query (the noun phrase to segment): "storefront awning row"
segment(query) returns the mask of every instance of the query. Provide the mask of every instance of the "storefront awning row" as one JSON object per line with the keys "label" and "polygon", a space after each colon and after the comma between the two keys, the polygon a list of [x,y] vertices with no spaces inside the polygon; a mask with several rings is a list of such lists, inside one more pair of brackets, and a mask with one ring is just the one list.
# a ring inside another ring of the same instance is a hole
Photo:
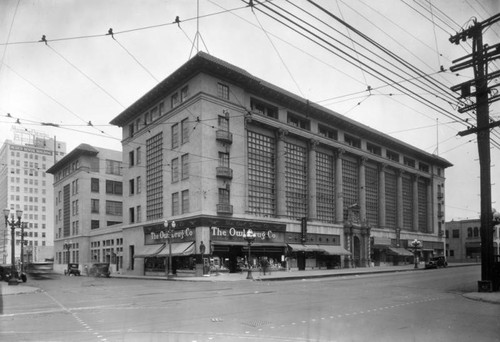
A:
{"label": "storefront awning row", "polygon": [[351,253],[343,248],[342,246],[324,245],[308,244],[310,245],[294,244],[288,244],[288,245],[293,251],[310,252],[318,252],[327,254],[332,255],[350,255]]}
{"label": "storefront awning row", "polygon": [[[167,257],[170,253],[168,244],[164,244],[160,245],[149,245],[145,246],[137,252],[134,256],[134,258],[159,257]],[[194,242],[187,242],[183,243],[173,243],[171,246],[172,256],[185,256],[194,254],[195,250]]]}

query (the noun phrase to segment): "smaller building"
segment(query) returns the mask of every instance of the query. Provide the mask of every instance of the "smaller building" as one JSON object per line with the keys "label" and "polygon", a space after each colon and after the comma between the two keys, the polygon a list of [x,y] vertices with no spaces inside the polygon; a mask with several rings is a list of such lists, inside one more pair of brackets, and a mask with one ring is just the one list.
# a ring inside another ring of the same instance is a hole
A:
{"label": "smaller building", "polygon": [[[452,221],[446,222],[446,256],[450,262],[480,262],[481,258],[481,223],[480,219],[470,219],[468,220]],[[494,255],[500,255],[500,226],[496,225],[493,234],[494,246]]]}
{"label": "smaller building", "polygon": [[54,246],[54,270],[61,272],[66,269],[68,263],[77,263],[83,271],[94,263],[106,262],[111,264],[112,271],[120,271],[122,263],[122,248],[123,240],[121,230],[123,212],[122,152],[91,146],[87,144],[81,144],[46,171],[54,175],[54,233],[55,237]]}

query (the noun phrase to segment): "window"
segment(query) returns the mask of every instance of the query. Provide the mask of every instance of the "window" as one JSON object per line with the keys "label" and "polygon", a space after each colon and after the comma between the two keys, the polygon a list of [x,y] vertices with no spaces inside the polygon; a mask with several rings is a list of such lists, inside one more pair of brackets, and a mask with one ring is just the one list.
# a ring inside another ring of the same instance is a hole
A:
{"label": "window", "polygon": [[179,98],[178,93],[176,93],[171,96],[171,108],[175,108],[178,104],[179,102]]}
{"label": "window", "polygon": [[419,170],[424,172],[429,173],[429,165],[425,164],[421,162],[419,162]]}
{"label": "window", "polygon": [[111,215],[120,216],[124,215],[123,214],[122,202],[116,201],[106,201],[106,214]]}
{"label": "window", "polygon": [[473,233],[473,237],[475,238],[479,237],[479,231],[478,227],[474,227]]}
{"label": "window", "polygon": [[106,174],[121,175],[122,175],[121,169],[122,163],[118,161],[110,160],[106,160]]}
{"label": "window", "polygon": [[218,129],[221,130],[225,131],[229,131],[229,116],[227,115],[221,116],[223,115],[219,115],[218,118]]}
{"label": "window", "polygon": [[134,214],[135,210],[132,206],[130,209],[129,207],[129,221],[130,223],[134,223],[135,221],[135,216]]}
{"label": "window", "polygon": [[162,132],[146,140],[146,211],[146,220],[150,220],[162,218],[164,214],[163,210],[163,137]]}
{"label": "window", "polygon": [[91,199],[91,213],[99,213],[99,199]]}
{"label": "window", "polygon": [[190,212],[189,211],[189,190],[185,190],[181,192],[182,202],[182,214]]}
{"label": "window", "polygon": [[172,147],[172,149],[177,148],[179,145],[179,126],[178,124],[174,124],[171,128],[171,135],[172,143],[171,141]]}
{"label": "window", "polygon": [[227,188],[219,188],[219,204],[230,204],[230,190]]}
{"label": "window", "polygon": [[179,193],[177,192],[172,194],[172,215],[174,216],[179,214]]}
{"label": "window", "polygon": [[222,167],[228,167],[229,169],[229,153],[221,152],[219,152],[219,166]]}
{"label": "window", "polygon": [[359,138],[346,134],[344,136],[344,142],[353,147],[357,148],[361,148],[361,141]]}
{"label": "window", "polygon": [[189,123],[187,118],[181,121],[181,144],[185,144],[185,143],[189,142]]}
{"label": "window", "polygon": [[189,178],[189,154],[185,154],[181,156],[181,162],[182,166],[181,175],[181,179],[185,179]]}
{"label": "window", "polygon": [[141,148],[139,147],[137,147],[136,152],[136,165],[140,165],[141,163]]}
{"label": "window", "polygon": [[397,162],[399,162],[399,154],[395,152],[388,150],[386,152],[386,157],[390,160]]}
{"label": "window", "polygon": [[140,205],[136,207],[136,222],[141,222],[141,207]]}
{"label": "window", "polygon": [[172,183],[174,183],[178,181],[179,179],[179,160],[178,158],[174,158],[172,161],[171,166],[171,171]]}
{"label": "window", "polygon": [[129,137],[132,137],[134,134],[135,127],[133,123],[131,124],[129,124]]}
{"label": "window", "polygon": [[255,99],[251,98],[251,110],[258,113],[259,114],[277,119],[278,117],[278,107],[270,105]]}
{"label": "window", "polygon": [[226,85],[219,83],[217,85],[217,96],[223,99],[228,100],[229,100],[229,87]]}
{"label": "window", "polygon": [[72,183],[72,195],[78,194],[79,189],[78,184],[78,179],[75,179]]}
{"label": "window", "polygon": [[91,178],[91,192],[95,192],[99,193],[99,179],[97,178]]}
{"label": "window", "polygon": [[186,100],[188,96],[188,86],[185,86],[185,87],[181,89],[180,94],[180,99],[181,103],[185,101],[186,101]]}
{"label": "window", "polygon": [[404,165],[415,168],[415,160],[407,157],[404,157],[403,159]]}
{"label": "window", "polygon": [[310,130],[310,124],[309,120],[306,119],[301,117],[300,116],[289,112],[287,118],[287,123],[293,126],[303,129]]}
{"label": "window", "polygon": [[134,151],[130,151],[129,154],[129,167],[130,167],[134,166],[135,162],[134,155]]}
{"label": "window", "polygon": [[123,193],[123,187],[122,182],[114,181],[110,180],[106,180],[106,193],[109,194],[122,195]]}
{"label": "window", "polygon": [[459,229],[453,229],[452,232],[452,238],[459,238]]}
{"label": "window", "polygon": [[467,236],[468,238],[472,238],[473,236],[473,231],[472,227],[468,227],[467,232]]}
{"label": "window", "polygon": [[328,127],[322,125],[318,125],[318,133],[319,135],[329,139],[336,140],[338,140],[338,132],[335,130]]}
{"label": "window", "polygon": [[100,226],[100,221],[98,220],[91,220],[91,229],[98,229]]}
{"label": "window", "polygon": [[134,195],[135,189],[135,181],[136,180],[132,179],[130,180],[129,181],[129,195]]}
{"label": "window", "polygon": [[136,184],[137,194],[141,193],[142,187],[141,181],[141,177],[139,175],[136,179]]}
{"label": "window", "polygon": [[367,150],[371,153],[377,155],[381,155],[381,147],[370,143],[367,143]]}

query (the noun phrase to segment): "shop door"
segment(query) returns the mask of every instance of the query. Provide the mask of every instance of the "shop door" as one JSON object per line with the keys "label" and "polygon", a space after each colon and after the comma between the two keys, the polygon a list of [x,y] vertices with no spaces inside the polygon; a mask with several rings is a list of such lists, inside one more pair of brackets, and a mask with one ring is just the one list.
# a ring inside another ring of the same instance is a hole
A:
{"label": "shop door", "polygon": [[360,240],[358,236],[354,236],[353,239],[353,247],[354,251],[353,255],[354,259],[354,264],[356,267],[360,267],[360,259],[361,247]]}
{"label": "shop door", "polygon": [[297,255],[297,262],[298,270],[305,270],[306,260],[305,252],[298,252]]}

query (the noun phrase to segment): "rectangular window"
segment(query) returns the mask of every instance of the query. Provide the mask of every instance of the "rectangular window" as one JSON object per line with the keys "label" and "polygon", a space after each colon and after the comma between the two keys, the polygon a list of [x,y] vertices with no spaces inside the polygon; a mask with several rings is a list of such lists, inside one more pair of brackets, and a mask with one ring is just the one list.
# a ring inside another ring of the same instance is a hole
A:
{"label": "rectangular window", "polygon": [[335,170],[334,167],[333,156],[320,152],[316,152],[316,172],[317,206],[317,216],[320,221],[327,222],[334,222],[335,218],[335,193],[334,174]]}
{"label": "rectangular window", "polygon": [[171,163],[171,171],[172,183],[174,183],[178,181],[179,179],[179,160],[178,158],[174,158]]}
{"label": "rectangular window", "polygon": [[181,167],[181,179],[185,179],[189,178],[189,154],[185,154],[181,156],[181,162],[182,166]]}
{"label": "rectangular window", "polygon": [[135,191],[135,181],[136,180],[132,179],[130,180],[129,181],[129,195],[134,195]]}
{"label": "rectangular window", "polygon": [[381,147],[370,143],[367,143],[367,148],[368,152],[369,152],[376,155],[381,155]]}
{"label": "rectangular window", "polygon": [[182,202],[182,214],[188,213],[189,211],[189,190],[185,190],[181,192]]}
{"label": "rectangular window", "polygon": [[130,151],[129,154],[129,167],[130,167],[134,166],[135,162],[134,153],[134,151]]}
{"label": "rectangular window", "polygon": [[100,221],[98,220],[91,220],[91,229],[98,229],[100,226]]}
{"label": "rectangular window", "polygon": [[136,184],[137,194],[141,193],[142,189],[141,178],[141,176],[138,176],[136,179]]}
{"label": "rectangular window", "polygon": [[336,140],[338,140],[338,134],[337,130],[321,125],[318,125],[318,133],[319,135],[329,139]]}
{"label": "rectangular window", "polygon": [[121,216],[123,215],[123,209],[122,202],[116,201],[108,201],[110,200],[106,201],[106,214],[110,215]]}
{"label": "rectangular window", "polygon": [[91,178],[91,192],[94,192],[99,193],[99,179],[97,178]]}
{"label": "rectangular window", "polygon": [[179,193],[177,192],[172,194],[172,215],[175,216],[179,214]]}
{"label": "rectangular window", "polygon": [[219,115],[218,118],[218,129],[221,130],[225,131],[229,131],[229,119],[228,115],[223,115],[225,116]]}
{"label": "rectangular window", "polygon": [[366,165],[365,169],[365,173],[366,203],[366,218],[369,224],[373,226],[377,226],[379,219],[379,171],[377,167],[373,165]]}
{"label": "rectangular window", "polygon": [[459,230],[457,229],[453,229],[452,232],[452,238],[459,238],[460,236]]}
{"label": "rectangular window", "polygon": [[118,161],[110,160],[106,160],[106,174],[121,175],[122,175],[122,169],[121,171],[122,165],[122,163]]}
{"label": "rectangular window", "polygon": [[230,204],[230,190],[226,188],[219,188],[219,204]]}
{"label": "rectangular window", "polygon": [[131,124],[129,124],[129,137],[132,137],[134,134],[135,127],[133,123]]}
{"label": "rectangular window", "polygon": [[150,220],[162,218],[164,214],[163,209],[163,136],[161,132],[146,141],[146,220]]}
{"label": "rectangular window", "polygon": [[304,147],[287,142],[285,145],[285,164],[286,170],[285,175],[287,216],[295,219],[307,216],[307,161],[306,148]]}
{"label": "rectangular window", "polygon": [[176,93],[171,96],[171,108],[175,108],[178,105],[179,101],[179,97],[178,93]]}
{"label": "rectangular window", "polygon": [[357,148],[361,148],[361,139],[358,138],[347,134],[344,134],[344,142],[353,147]]}
{"label": "rectangular window", "polygon": [[359,202],[359,180],[358,165],[357,161],[352,160],[347,158],[342,160],[342,170],[343,192],[344,196],[343,199],[344,213],[343,211],[344,220],[348,220],[348,208],[352,205]]}
{"label": "rectangular window", "polygon": [[219,166],[222,167],[228,167],[229,169],[229,153],[221,152],[219,152]]}
{"label": "rectangular window", "polygon": [[278,107],[270,105],[253,98],[251,98],[251,110],[259,114],[277,119],[278,119]]}
{"label": "rectangular window", "polygon": [[91,199],[91,213],[99,213],[99,199]]}
{"label": "rectangular window", "polygon": [[179,124],[173,124],[171,128],[171,139],[172,149],[179,147]]}
{"label": "rectangular window", "polygon": [[250,213],[260,216],[275,216],[276,202],[275,188],[276,184],[275,175],[275,138],[250,131],[248,131],[247,147],[248,151],[248,209]]}
{"label": "rectangular window", "polygon": [[287,123],[293,126],[303,129],[310,130],[310,121],[296,114],[295,114],[288,112],[287,121]]}
{"label": "rectangular window", "polygon": [[136,207],[136,222],[141,222],[142,218],[141,211],[141,207],[140,205]]}
{"label": "rectangular window", "polygon": [[403,159],[404,165],[415,168],[415,160],[407,157],[404,157]]}
{"label": "rectangular window", "polygon": [[106,180],[106,193],[109,194],[122,195],[123,193],[123,187],[122,182],[114,181],[110,180]]}
{"label": "rectangular window", "polygon": [[185,102],[186,101],[189,94],[188,93],[188,86],[186,86],[182,88],[180,92],[180,99],[181,103]]}
{"label": "rectangular window", "polygon": [[388,150],[387,149],[386,154],[387,159],[397,162],[399,162],[399,154],[395,152]]}
{"label": "rectangular window", "polygon": [[402,179],[403,203],[403,228],[408,230],[412,230],[413,228],[413,183],[410,175],[404,174]]}
{"label": "rectangular window", "polygon": [[185,143],[189,142],[189,122],[187,118],[181,121],[181,144],[185,144]]}
{"label": "rectangular window", "polygon": [[134,213],[135,211],[133,207],[129,208],[129,223],[135,223],[135,217]]}
{"label": "rectangular window", "polygon": [[227,100],[229,100],[229,88],[228,86],[224,84],[218,83],[217,86],[217,96],[220,98]]}
{"label": "rectangular window", "polygon": [[419,162],[419,170],[424,172],[429,173],[429,165],[425,164],[426,163]]}
{"label": "rectangular window", "polygon": [[427,205],[428,201],[428,192],[427,194],[428,186],[428,180],[420,177],[417,182],[418,188],[418,227],[419,231],[427,233],[429,228],[427,219],[428,215]]}
{"label": "rectangular window", "polygon": [[136,165],[140,165],[141,164],[141,160],[142,156],[141,155],[141,149],[142,148],[138,147],[136,149]]}

